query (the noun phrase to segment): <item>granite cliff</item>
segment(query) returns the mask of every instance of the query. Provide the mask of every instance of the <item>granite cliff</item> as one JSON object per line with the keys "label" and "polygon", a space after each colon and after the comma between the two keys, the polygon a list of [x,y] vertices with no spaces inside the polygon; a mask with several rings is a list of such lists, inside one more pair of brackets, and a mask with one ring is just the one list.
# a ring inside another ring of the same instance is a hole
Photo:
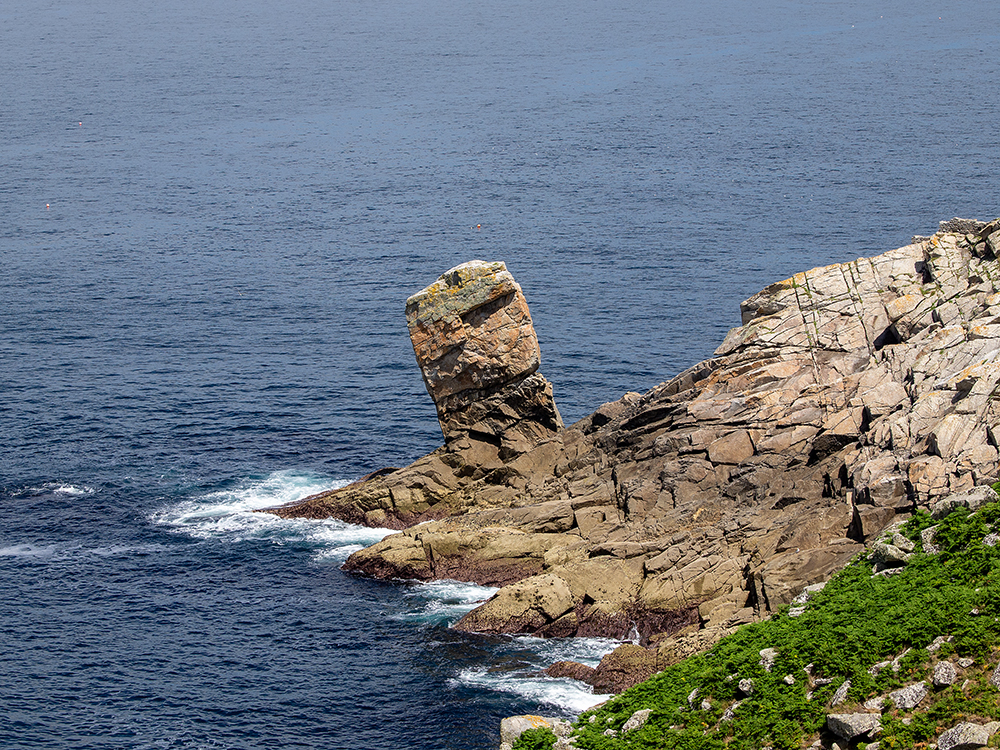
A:
{"label": "granite cliff", "polygon": [[407,319],[414,350],[441,424],[445,445],[405,468],[380,471],[351,486],[270,511],[285,516],[328,517],[403,530],[350,557],[344,568],[383,578],[454,578],[502,587],[497,594],[455,625],[469,631],[621,636],[637,631],[642,646],[626,647],[606,666],[605,687],[621,687],[716,641],[736,626],[772,613],[810,585],[825,581],[897,518],[997,478],[1000,403],[993,397],[1000,381],[1000,223],[953,220],[904,247],[870,258],[813,269],[772,285],[742,303],[742,322],[708,358],[645,394],[631,393],[564,428],[547,381],[540,373],[538,344],[523,294],[502,263],[473,262],[453,269],[407,301]]}

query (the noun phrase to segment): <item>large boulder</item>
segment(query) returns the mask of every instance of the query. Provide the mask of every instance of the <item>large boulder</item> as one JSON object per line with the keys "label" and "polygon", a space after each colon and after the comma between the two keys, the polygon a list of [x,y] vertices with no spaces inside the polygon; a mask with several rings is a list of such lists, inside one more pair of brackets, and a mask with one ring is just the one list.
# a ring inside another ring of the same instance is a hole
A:
{"label": "large boulder", "polygon": [[626,644],[616,648],[613,652],[605,656],[587,682],[593,686],[595,693],[605,694],[610,693],[619,693],[647,679],[664,667],[658,663],[656,650],[648,649],[632,644]]}
{"label": "large boulder", "polygon": [[344,569],[381,578],[392,577],[418,580],[449,579],[467,581],[489,586],[498,586],[513,583],[542,572],[546,554],[566,543],[561,535],[546,533],[527,533],[501,526],[470,528],[458,519],[449,519],[435,524],[421,524],[385,539],[352,555],[345,564]]}
{"label": "large boulder", "polygon": [[962,722],[954,727],[949,729],[942,733],[938,740],[938,750],[976,750],[987,745],[991,736],[990,728],[995,728],[968,722]]}
{"label": "large boulder", "polygon": [[851,714],[827,714],[827,728],[838,737],[849,741],[861,736],[876,737],[881,731],[881,715],[874,713],[855,713]]}
{"label": "large boulder", "polygon": [[905,687],[890,693],[888,697],[897,709],[905,711],[909,711],[915,708],[925,699],[928,694],[928,685],[924,682],[920,682]]}
{"label": "large boulder", "polygon": [[532,729],[548,729],[561,738],[570,732],[569,722],[556,718],[550,718],[533,715],[521,715],[503,718],[500,724],[500,750],[509,750],[525,731]]}
{"label": "large boulder", "polygon": [[540,350],[525,297],[503,262],[474,261],[464,263],[442,274],[438,280],[406,300],[406,319],[413,347],[426,387],[436,406],[446,444],[471,434],[506,439],[508,452],[519,453],[563,426],[552,396],[551,385],[537,373],[540,362]]}
{"label": "large boulder", "polygon": [[561,577],[544,573],[504,587],[485,603],[466,615],[455,625],[455,629],[476,632],[503,633],[516,633],[535,632],[573,609],[574,600],[568,585]]}
{"label": "large boulder", "polygon": [[546,675],[555,678],[569,678],[590,684],[595,672],[595,668],[578,662],[562,660],[556,662],[543,670]]}

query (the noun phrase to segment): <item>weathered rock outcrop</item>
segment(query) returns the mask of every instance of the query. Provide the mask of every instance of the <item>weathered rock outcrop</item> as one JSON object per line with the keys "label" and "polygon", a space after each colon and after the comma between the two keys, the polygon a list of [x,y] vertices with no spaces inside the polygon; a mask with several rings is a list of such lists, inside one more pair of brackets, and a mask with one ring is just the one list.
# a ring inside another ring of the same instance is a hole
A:
{"label": "weathered rock outcrop", "polygon": [[[433,283],[407,300],[406,319],[413,347],[426,387],[436,407],[446,446],[403,469],[381,470],[346,488],[317,495],[295,505],[270,511],[287,517],[336,518],[363,525],[401,529],[423,521],[463,513],[472,508],[505,504],[505,500],[487,488],[502,485],[510,472],[509,464],[564,427],[548,381],[539,373],[540,351],[524,294],[502,262],[471,261],[451,269]],[[533,473],[532,460],[521,459],[522,472]]]}
{"label": "weathered rock outcrop", "polygon": [[992,722],[986,725],[981,725],[969,722],[963,722],[944,732],[940,737],[938,743],[939,750],[973,750],[986,746],[989,742],[991,737],[1000,727],[1000,723]]}
{"label": "weathered rock outcrop", "polygon": [[557,748],[574,746],[563,738],[567,737],[571,730],[570,724],[565,720],[557,718],[550,718],[534,715],[522,715],[503,718],[500,725],[500,750],[511,750],[512,746],[526,730],[545,728],[552,732],[561,740],[556,743]]}
{"label": "weathered rock outcrop", "polygon": [[859,736],[877,736],[881,729],[881,715],[873,713],[856,713],[852,714],[828,714],[827,719],[827,728],[839,738],[850,741]]}
{"label": "weathered rock outcrop", "polygon": [[[653,675],[640,686],[585,712],[574,722],[573,737],[581,747],[615,750],[633,747],[752,747],[845,748],[865,742],[870,750],[910,746],[978,748],[986,745],[1000,727],[996,674],[1000,673],[995,577],[1000,561],[1000,551],[986,542],[1000,530],[1000,497],[992,487],[984,487],[983,500],[974,511],[960,501],[941,519],[935,534],[943,548],[932,553],[921,546],[927,515],[890,524],[879,536],[901,549],[910,547],[913,557],[901,567],[884,569],[872,545],[826,584],[807,589],[799,614],[775,617],[740,630],[691,660]],[[649,651],[632,645],[621,647],[590,672],[565,661],[546,671],[596,683],[598,674],[617,661],[618,675],[628,682],[635,673],[650,676]],[[632,717],[645,713],[656,719],[637,743],[623,737]]]}
{"label": "weathered rock outcrop", "polygon": [[[457,624],[458,629],[624,637],[633,627],[647,646],[694,625],[702,642],[789,602],[807,586],[825,580],[898,516],[993,480],[997,476],[1000,405],[993,395],[1000,383],[1000,220],[944,224],[934,236],[879,256],[810,270],[772,285],[742,304],[742,325],[732,330],[713,356],[644,394],[629,394],[562,430],[547,388],[527,384],[538,374],[532,334],[512,333],[528,316],[513,282],[489,264],[451,271],[407,306],[428,323],[413,325],[414,345],[446,435],[446,446],[409,466],[278,511],[284,515],[333,515],[358,523],[409,528],[351,556],[344,568],[382,577],[456,578],[509,587]],[[435,299],[461,291],[478,274],[495,279],[501,294],[470,292],[472,317]],[[479,335],[503,339],[511,366],[492,363]],[[519,387],[535,394],[518,403]]]}
{"label": "weathered rock outcrop", "polygon": [[541,353],[523,292],[502,262],[472,261],[449,270],[434,283],[407,299],[406,318],[413,348],[429,394],[435,402],[446,445],[467,437],[499,444],[501,457],[516,456],[563,426],[548,382],[537,373]]}

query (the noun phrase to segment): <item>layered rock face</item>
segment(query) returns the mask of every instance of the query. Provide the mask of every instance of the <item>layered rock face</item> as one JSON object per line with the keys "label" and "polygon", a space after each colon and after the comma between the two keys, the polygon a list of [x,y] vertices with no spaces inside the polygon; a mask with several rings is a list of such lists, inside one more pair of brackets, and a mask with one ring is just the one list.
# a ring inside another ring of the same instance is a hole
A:
{"label": "layered rock face", "polygon": [[498,444],[505,456],[517,455],[563,426],[552,396],[551,385],[537,372],[541,358],[538,343],[523,292],[502,262],[472,261],[449,270],[434,283],[407,299],[406,318],[413,348],[427,388],[436,406],[446,445],[469,437]]}
{"label": "layered rock face", "polygon": [[[517,447],[506,451],[490,421],[472,416],[460,393],[491,392],[496,364],[483,365],[481,381],[459,374],[459,390],[438,389],[465,368],[451,363],[489,361],[464,319],[457,350],[413,339],[447,438],[445,447],[409,466],[279,512],[286,515],[334,515],[349,521],[398,527],[437,517],[352,555],[344,568],[382,577],[455,578],[504,587],[457,624],[458,629],[560,635],[637,636],[657,670],[709,644],[736,625],[766,615],[840,568],[894,518],[997,478],[1000,405],[993,396],[1000,383],[1000,220],[992,223],[949,222],[934,236],[873,258],[814,269],[773,285],[742,304],[743,324],[730,332],[714,356],[644,394],[628,394],[568,428],[556,429],[557,421],[536,420],[550,432],[516,428],[524,417],[513,416]],[[510,334],[508,350],[518,353],[508,383],[525,384],[533,359],[523,337]],[[460,328],[453,316],[447,324],[426,323],[419,333],[441,342]],[[515,304],[493,330],[510,331],[521,309]],[[496,315],[485,301],[476,320]]]}

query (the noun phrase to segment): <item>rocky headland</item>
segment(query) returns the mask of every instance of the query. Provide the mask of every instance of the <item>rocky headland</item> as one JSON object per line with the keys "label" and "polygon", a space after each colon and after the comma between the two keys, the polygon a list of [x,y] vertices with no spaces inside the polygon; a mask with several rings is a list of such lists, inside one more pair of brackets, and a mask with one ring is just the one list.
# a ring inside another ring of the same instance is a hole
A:
{"label": "rocky headland", "polygon": [[[893,522],[997,479],[1000,403],[993,397],[1000,381],[1000,220],[988,223],[956,219],[942,224],[938,232],[881,255],[806,271],[770,286],[741,304],[742,325],[730,331],[713,356],[644,394],[629,393],[569,427],[563,425],[548,381],[539,373],[540,350],[523,293],[503,264],[475,261],[456,267],[407,301],[406,316],[415,354],[439,417],[445,445],[403,469],[384,469],[350,486],[269,511],[287,517],[334,517],[355,523],[402,530],[349,557],[344,569],[383,578],[456,579],[501,587],[497,594],[456,623],[459,630],[550,636],[595,635],[638,638],[606,658],[596,674],[579,675],[607,690],[621,689],[714,643],[737,626],[768,616],[843,567]],[[553,665],[567,674],[581,665]]]}

